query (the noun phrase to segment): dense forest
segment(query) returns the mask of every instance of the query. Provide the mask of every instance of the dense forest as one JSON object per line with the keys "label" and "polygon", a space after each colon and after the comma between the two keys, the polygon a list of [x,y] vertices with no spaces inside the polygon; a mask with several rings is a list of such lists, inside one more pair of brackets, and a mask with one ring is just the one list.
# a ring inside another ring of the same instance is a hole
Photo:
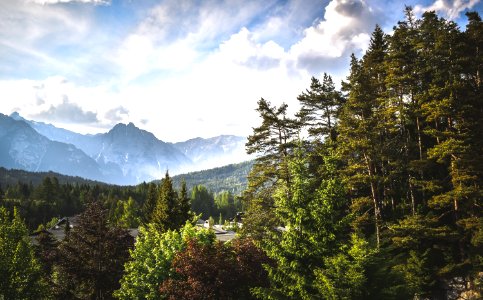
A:
{"label": "dense forest", "polygon": [[[258,155],[248,176],[248,185],[239,198],[230,191],[214,193],[202,185],[174,184],[168,173],[159,183],[144,183],[133,188],[79,183],[60,184],[56,178],[46,177],[36,186],[19,182],[2,188],[0,215],[0,299],[377,299],[481,299],[483,286],[483,212],[482,208],[483,136],[481,79],[483,36],[483,24],[477,12],[467,13],[468,24],[463,32],[455,23],[428,11],[417,19],[408,6],[405,20],[398,22],[390,36],[376,25],[368,49],[360,59],[352,55],[349,74],[338,90],[329,73],[311,80],[309,87],[299,95],[300,110],[293,116],[288,115],[286,103],[276,107],[263,98],[258,101],[259,125],[254,127],[246,145],[247,153]],[[217,241],[214,232],[193,225],[198,217],[225,220],[244,210],[243,226],[234,240],[224,243]],[[66,238],[58,242],[43,229],[52,217],[79,214],[77,227],[66,226]],[[127,229],[138,226],[139,234],[134,240]],[[27,235],[40,225],[33,241]]]}
{"label": "dense forest", "polygon": [[[160,188],[160,182],[143,183],[136,186],[123,186],[111,185],[50,172],[42,173],[36,173],[17,170],[0,169],[5,177],[7,183],[0,186],[0,204],[12,212],[15,206],[20,216],[25,220],[28,229],[32,232],[40,228],[49,228],[62,218],[74,216],[84,211],[88,204],[94,200],[99,201],[108,211],[109,222],[127,228],[136,228],[141,224],[144,216],[151,211],[150,203],[154,204],[159,196]],[[239,179],[242,173],[247,172],[252,163],[248,162],[215,169],[179,175],[172,178],[167,174],[173,189],[185,190],[189,199],[191,209],[195,215],[205,219],[212,217],[222,224],[225,220],[232,219],[242,208],[240,194],[235,194],[230,191],[238,191],[243,181]],[[220,178],[220,172],[228,177],[227,181]],[[184,180],[185,175],[189,180]]]}
{"label": "dense forest", "polygon": [[182,181],[185,180],[188,189],[198,185],[202,185],[212,192],[215,193],[226,191],[230,192],[234,195],[239,195],[246,189],[247,183],[247,177],[253,165],[253,161],[248,161],[246,162],[238,163],[206,170],[199,171],[173,176],[173,182],[176,187],[180,187]]}
{"label": "dense forest", "polygon": [[65,175],[58,173],[50,171],[51,172],[32,172],[23,170],[13,169],[7,169],[0,166],[0,187],[5,187],[14,185],[20,182],[25,183],[31,184],[34,186],[38,186],[47,177],[56,177],[58,182],[61,184],[69,183],[72,184],[107,185],[103,183],[83,178]]}

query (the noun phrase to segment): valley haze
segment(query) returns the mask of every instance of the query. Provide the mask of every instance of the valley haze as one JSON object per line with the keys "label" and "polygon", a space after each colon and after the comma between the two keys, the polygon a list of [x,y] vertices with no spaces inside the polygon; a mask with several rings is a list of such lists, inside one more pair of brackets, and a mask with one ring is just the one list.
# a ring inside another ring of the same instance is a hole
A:
{"label": "valley haze", "polygon": [[125,124],[119,123],[105,133],[91,134],[83,134],[57,127],[51,124],[24,119],[19,113],[15,112],[8,116],[0,113],[0,166],[8,168],[30,171],[52,171],[73,176],[77,176],[119,185],[131,185],[162,178],[167,170],[172,175],[223,166],[228,164],[242,162],[250,159],[245,150],[246,137],[231,135],[222,135],[210,138],[194,138],[183,142],[171,143],[160,140],[152,133],[137,127],[132,123]]}

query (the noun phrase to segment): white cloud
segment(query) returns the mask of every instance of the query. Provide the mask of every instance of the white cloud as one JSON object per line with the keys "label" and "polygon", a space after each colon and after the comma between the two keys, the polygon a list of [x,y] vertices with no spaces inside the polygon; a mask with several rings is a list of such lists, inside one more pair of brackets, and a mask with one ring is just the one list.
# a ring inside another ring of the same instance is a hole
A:
{"label": "white cloud", "polygon": [[77,9],[75,12],[63,6],[40,5],[16,0],[5,0],[0,2],[0,46],[3,58],[0,69],[1,73],[14,77],[20,77],[22,73],[30,78],[38,78],[43,75],[62,74],[76,74],[80,72],[79,65],[71,59],[67,60],[56,51],[64,51],[74,46],[78,49],[89,46],[90,39],[85,39],[90,33],[92,22],[91,17],[85,9]]}
{"label": "white cloud", "polygon": [[129,120],[125,120],[129,117],[129,112],[126,108],[122,106],[119,106],[114,108],[107,111],[104,116],[107,120],[111,120],[113,124],[123,121],[129,122]]}
{"label": "white cloud", "polygon": [[112,60],[121,69],[122,79],[125,83],[147,74],[159,72],[180,72],[190,68],[195,63],[206,56],[212,50],[217,48],[219,42],[223,40],[225,36],[237,31],[245,24],[250,22],[256,14],[273,4],[275,0],[267,1],[203,1],[195,3],[191,1],[181,1],[167,0],[150,9],[146,17],[132,33],[125,38]]}
{"label": "white cloud", "polygon": [[[255,109],[258,101],[262,96],[276,105],[287,102],[292,113],[298,108],[296,97],[310,85],[310,75],[319,76],[325,71],[333,74],[336,82],[346,75],[350,52],[357,52],[366,49],[371,31],[382,15],[372,3],[359,0],[331,0],[322,15],[322,8],[314,14],[315,7],[322,4],[318,1],[255,1],[229,0],[186,1],[167,0],[134,12],[143,18],[120,30],[118,36],[112,37],[106,23],[92,21],[90,12],[68,10],[68,5],[32,5],[10,8],[19,15],[0,12],[0,17],[7,16],[7,21],[0,19],[0,42],[8,42],[11,48],[26,53],[44,62],[45,70],[63,76],[47,77],[43,80],[0,80],[3,112],[9,113],[18,108],[23,116],[44,114],[44,118],[68,129],[93,133],[107,130],[116,122],[134,122],[137,126],[155,133],[157,137],[166,141],[179,141],[198,136],[209,137],[221,134],[248,135],[260,121]],[[69,118],[54,118],[54,109],[75,104],[81,113],[91,112],[98,119],[93,123],[68,123]],[[82,49],[67,59],[49,50],[57,45],[78,46]],[[24,24],[27,38],[17,38],[13,35],[23,36],[18,24]],[[76,8],[95,10],[95,5],[76,5]],[[99,70],[101,80],[92,79],[93,70]],[[11,30],[1,29],[9,21],[15,28]],[[40,44],[51,39],[52,43]]]}
{"label": "white cloud", "polygon": [[198,55],[193,46],[188,40],[181,40],[164,45],[155,45],[151,39],[144,35],[131,34],[124,42],[113,59],[113,62],[121,67],[121,78],[122,82],[128,82],[137,78],[145,74],[155,71],[180,71],[191,66]]}
{"label": "white cloud", "polygon": [[238,33],[234,34],[226,41],[219,46],[219,52],[215,53],[222,59],[241,65],[243,65],[257,69],[269,69],[275,67],[277,67],[285,55],[285,52],[283,48],[272,40],[262,44],[255,41],[253,33],[244,27]]}
{"label": "white cloud", "polygon": [[17,111],[25,117],[32,117],[39,120],[52,123],[64,128],[77,131],[83,133],[95,133],[104,131],[113,124],[112,120],[106,119],[99,119],[108,111],[114,107],[112,103],[116,103],[117,95],[104,86],[87,87],[77,85],[60,76],[55,76],[40,80],[0,80],[0,90],[2,90],[2,112],[7,114]]}
{"label": "white cloud", "polygon": [[89,17],[84,10],[73,11],[61,6],[50,6],[32,5],[31,3],[13,0],[5,0],[0,3],[0,25],[0,38],[5,39],[14,40],[20,42],[20,41],[28,45],[40,41],[48,36],[51,37],[50,41],[53,42],[52,36],[62,38],[64,43],[81,40],[88,31],[90,23]]}
{"label": "white cloud", "polygon": [[445,15],[448,19],[453,20],[457,19],[462,12],[468,9],[472,9],[474,6],[480,2],[480,0],[435,0],[435,2],[429,6],[425,7],[421,5],[416,5],[413,10],[417,13],[421,13],[427,11],[436,11],[437,13],[441,13]]}
{"label": "white cloud", "polygon": [[[174,14],[169,1],[156,7],[149,16],[124,42],[116,59],[127,77],[117,97],[129,111],[129,117],[143,123],[145,128],[154,132],[160,138],[170,141],[177,141],[198,136],[208,137],[222,133],[248,135],[259,120],[255,110],[257,102],[262,96],[277,106],[286,101],[293,113],[299,107],[296,98],[310,83],[310,75],[319,76],[320,72],[343,69],[334,79],[342,79],[346,74],[350,52],[357,52],[365,49],[378,18],[376,10],[361,0],[333,0],[328,5],[323,19],[301,32],[301,38],[286,50],[272,38],[285,27],[275,14],[262,25],[250,28],[242,26],[235,30],[238,25],[246,23],[245,13],[235,13],[208,5],[198,8],[200,12],[193,15],[186,23],[180,24],[177,33],[171,32]],[[215,50],[207,51],[203,47],[207,42],[222,36],[224,32],[235,32],[220,40],[219,45]],[[157,71],[162,73],[146,81],[135,79]],[[176,13],[192,9],[184,6],[182,1]],[[235,4],[235,8],[242,10],[244,8]],[[292,5],[303,2],[292,1]]]}
{"label": "white cloud", "polygon": [[96,123],[100,120],[97,119],[97,114],[91,111],[84,111],[80,106],[75,103],[70,103],[67,95],[63,95],[63,99],[61,104],[57,106],[51,105],[47,110],[31,115],[35,119],[50,121],[56,121],[66,123],[73,123],[77,124],[90,123]]}
{"label": "white cloud", "polygon": [[97,5],[106,5],[110,4],[111,1],[109,0],[26,0],[26,2],[34,3],[39,4],[46,5],[50,4],[67,3],[74,2],[85,3],[89,3]]}
{"label": "white cloud", "polygon": [[[371,33],[379,19],[374,8],[369,6],[364,0],[332,0],[325,9],[324,19],[315,25],[305,29],[303,38],[291,47],[290,52],[298,67],[307,68],[312,71],[319,71],[323,68],[332,68],[337,59],[342,58],[348,61],[348,57],[351,52],[359,52],[364,51]],[[339,61],[339,65],[344,65]]]}

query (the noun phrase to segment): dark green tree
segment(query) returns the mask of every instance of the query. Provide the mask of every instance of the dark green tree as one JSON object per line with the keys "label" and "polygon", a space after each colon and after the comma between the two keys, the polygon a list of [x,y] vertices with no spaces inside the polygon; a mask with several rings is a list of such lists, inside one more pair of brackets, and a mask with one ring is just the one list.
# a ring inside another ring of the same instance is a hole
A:
{"label": "dark green tree", "polygon": [[371,38],[368,50],[361,61],[352,56],[350,74],[344,88],[348,93],[347,101],[342,110],[338,127],[340,135],[339,140],[340,148],[348,163],[346,174],[349,178],[354,200],[353,207],[359,211],[359,217],[353,227],[361,228],[368,223],[367,213],[369,205],[372,201],[373,220],[376,243],[380,246],[381,212],[385,199],[385,178],[386,173],[385,149],[387,133],[384,127],[383,108],[383,98],[385,94],[385,76],[384,63],[387,50],[387,37],[377,25]]}
{"label": "dark green tree", "polygon": [[177,217],[177,212],[178,196],[176,191],[174,190],[172,180],[167,171],[165,176],[162,180],[160,186],[159,185],[158,197],[155,208],[152,215],[151,221],[159,231],[163,232],[170,229],[175,229],[179,226],[176,221]]}
{"label": "dark green tree", "polygon": [[214,206],[214,199],[213,194],[208,191],[206,187],[201,185],[197,185],[192,188],[191,193],[191,205],[192,211],[196,214],[201,214],[201,217],[206,220],[211,216],[213,216],[215,211]]}
{"label": "dark green tree", "polygon": [[59,259],[56,282],[60,289],[58,297],[65,298],[111,299],[113,291],[120,287],[119,281],[123,273],[123,264],[129,259],[129,250],[133,245],[133,239],[127,230],[109,225],[107,212],[98,201],[94,201],[88,205],[87,209],[78,218],[78,225],[73,228],[69,234],[61,243],[59,249]]}
{"label": "dark green tree", "polygon": [[181,183],[181,186],[178,194],[177,201],[176,213],[177,215],[176,223],[178,228],[181,228],[186,222],[192,218],[191,205],[191,200],[188,195],[188,189],[187,191],[186,181],[183,179]]}
{"label": "dark green tree", "polygon": [[310,88],[297,97],[301,105],[301,109],[297,116],[301,119],[301,124],[308,128],[308,132],[314,139],[329,138],[334,142],[336,137],[335,128],[338,112],[343,99],[341,93],[337,91],[330,75],[324,72],[322,83],[317,79],[312,76]]}
{"label": "dark green tree", "polygon": [[244,192],[243,197],[246,209],[244,232],[257,236],[268,230],[276,225],[275,216],[273,213],[273,200],[272,195],[280,179],[289,187],[291,182],[287,164],[288,159],[294,146],[294,141],[297,137],[297,130],[299,126],[295,120],[287,116],[287,110],[288,106],[284,103],[278,107],[272,106],[270,102],[262,98],[258,102],[258,108],[255,110],[259,113],[262,122],[260,126],[253,128],[253,134],[249,136],[246,145],[247,154],[258,154],[255,163],[248,177],[248,188]]}
{"label": "dark green tree", "polygon": [[156,184],[154,183],[149,183],[148,188],[147,196],[144,202],[142,210],[142,214],[143,224],[146,224],[151,222],[153,212],[156,206],[156,204],[158,197],[158,188]]}

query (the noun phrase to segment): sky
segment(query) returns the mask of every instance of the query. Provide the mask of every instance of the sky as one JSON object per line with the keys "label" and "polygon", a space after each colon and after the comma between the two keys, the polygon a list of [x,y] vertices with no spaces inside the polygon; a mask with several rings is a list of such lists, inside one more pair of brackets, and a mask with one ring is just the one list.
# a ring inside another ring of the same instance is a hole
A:
{"label": "sky", "polygon": [[17,111],[24,117],[82,133],[106,132],[117,123],[133,122],[136,126],[152,132],[162,141],[177,142],[196,137],[206,138],[224,134],[247,136],[261,123],[256,111],[257,101],[262,97],[277,106],[285,101],[292,113],[298,109],[297,96],[309,87],[311,76],[321,78],[324,72],[330,73],[337,85],[347,77],[351,52],[360,57],[367,48],[373,28],[378,23],[388,34],[403,16],[404,5],[411,5],[418,16],[427,10],[434,10],[441,16],[454,21],[464,30],[466,23],[465,11],[472,10],[482,14],[483,6],[480,0],[263,0],[0,0],[0,113],[7,114]]}

